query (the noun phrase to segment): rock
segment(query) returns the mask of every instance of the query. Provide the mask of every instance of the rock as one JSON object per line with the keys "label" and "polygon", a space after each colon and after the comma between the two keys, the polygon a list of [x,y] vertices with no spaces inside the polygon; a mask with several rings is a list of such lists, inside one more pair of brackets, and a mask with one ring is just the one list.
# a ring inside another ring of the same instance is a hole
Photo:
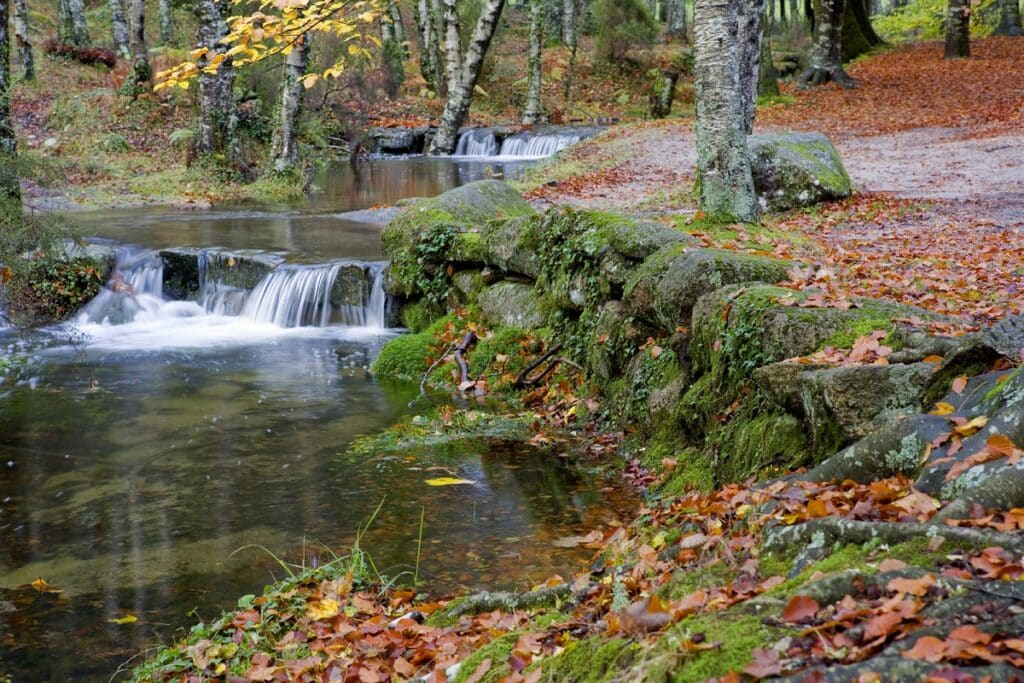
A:
{"label": "rock", "polygon": [[674,244],[690,245],[695,246],[700,244],[699,240],[688,234],[681,231],[656,222],[638,220],[631,217],[613,213],[593,211],[579,211],[580,219],[593,225],[595,229],[589,239],[589,252],[596,253],[606,244],[626,258],[636,261],[642,261],[663,247]]}
{"label": "rock", "polygon": [[352,262],[341,265],[330,294],[330,302],[334,307],[348,306],[363,307],[369,299],[373,280],[370,264],[359,262]]}
{"label": "rock", "polygon": [[844,198],[852,193],[852,185],[838,152],[826,136],[819,133],[774,133],[748,136],[748,145],[755,188],[763,206],[772,211],[780,211],[798,207],[810,206],[826,200]]}
{"label": "rock", "polygon": [[[487,254],[481,234],[484,227],[495,219],[533,216],[536,212],[511,186],[497,180],[484,180],[465,185],[428,200],[424,200],[406,208],[387,225],[382,235],[385,255],[392,263],[387,284],[389,293],[405,297],[429,293],[424,291],[435,272],[451,263],[485,264]],[[429,292],[435,298],[443,297],[443,292]]]}
{"label": "rock", "polygon": [[477,299],[485,318],[494,325],[516,327],[526,329],[542,327],[545,322],[545,316],[541,307],[540,299],[533,286],[521,283],[503,281],[488,287],[480,292]]}
{"label": "rock", "polygon": [[104,271],[104,279],[108,278],[115,267],[117,258],[118,247],[112,244],[75,242],[71,240],[66,240],[63,247],[66,259],[90,259],[99,265],[100,269]]}
{"label": "rock", "polygon": [[403,207],[397,206],[393,206],[347,212],[336,214],[336,218],[350,222],[361,223],[384,226],[400,214]]}
{"label": "rock", "polygon": [[377,128],[370,131],[370,135],[374,142],[374,152],[390,154],[412,154],[421,153],[424,148],[425,137],[428,131],[428,127],[418,127],[416,128]]}
{"label": "rock", "polygon": [[925,388],[934,370],[934,365],[923,363],[903,365],[873,365],[838,367],[808,367],[790,363],[775,363],[753,371],[753,380],[773,396],[782,405],[804,419],[813,432],[839,428],[841,442],[848,443],[863,437],[899,416],[920,412]]}
{"label": "rock", "polygon": [[452,277],[452,283],[458,295],[459,302],[465,305],[471,304],[475,302],[477,295],[485,286],[485,279],[480,270],[462,270],[455,273]]}
{"label": "rock", "polygon": [[159,255],[164,264],[163,292],[165,296],[175,300],[193,300],[198,298],[204,283],[214,283],[238,289],[252,289],[272,270],[283,262],[284,258],[278,254],[249,250],[228,251],[189,247],[179,247],[159,251]]}
{"label": "rock", "polygon": [[159,255],[164,264],[163,273],[163,295],[174,300],[193,300],[197,298],[201,287],[200,270],[199,266],[202,249],[191,247],[179,247],[160,251]]}
{"label": "rock", "polygon": [[539,239],[540,217],[536,215],[527,215],[489,223],[482,227],[481,235],[486,263],[507,273],[520,274],[536,279],[540,273]]}
{"label": "rock", "polygon": [[625,301],[636,313],[670,330],[689,325],[691,312],[699,298],[726,285],[755,281],[775,283],[786,279],[788,271],[794,266],[792,262],[723,250],[709,249],[686,250],[680,245],[671,245],[660,250],[640,266],[625,285]]}

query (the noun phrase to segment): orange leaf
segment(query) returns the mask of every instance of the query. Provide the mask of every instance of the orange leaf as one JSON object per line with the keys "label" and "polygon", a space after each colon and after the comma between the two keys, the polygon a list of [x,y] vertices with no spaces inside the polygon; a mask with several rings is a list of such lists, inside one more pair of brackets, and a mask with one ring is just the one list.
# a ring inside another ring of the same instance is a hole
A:
{"label": "orange leaf", "polygon": [[936,584],[934,576],[930,574],[927,574],[918,579],[904,578],[894,578],[890,580],[887,587],[891,591],[919,596],[925,595],[930,587]]}
{"label": "orange leaf", "polygon": [[800,595],[795,595],[787,604],[782,613],[782,619],[787,622],[794,623],[799,623],[808,621],[814,618],[819,610],[819,604],[812,598]]}
{"label": "orange leaf", "polygon": [[962,393],[966,387],[968,382],[968,378],[962,374],[954,380],[951,386],[951,390],[958,395]]}
{"label": "orange leaf", "polygon": [[947,650],[947,645],[945,641],[933,636],[923,636],[917,640],[912,648],[903,652],[902,656],[909,659],[922,660],[934,663],[942,660]]}

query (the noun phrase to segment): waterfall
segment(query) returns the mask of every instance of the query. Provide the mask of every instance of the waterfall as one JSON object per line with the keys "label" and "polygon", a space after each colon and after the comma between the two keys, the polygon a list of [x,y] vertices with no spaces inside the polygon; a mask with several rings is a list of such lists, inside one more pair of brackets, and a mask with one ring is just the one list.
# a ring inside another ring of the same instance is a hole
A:
{"label": "waterfall", "polygon": [[248,297],[241,315],[255,322],[270,323],[282,327],[295,327],[311,325],[322,327],[327,326],[331,318],[331,290],[342,264],[334,263],[314,266],[280,266],[267,275]]}
{"label": "waterfall", "polygon": [[499,146],[493,130],[489,129],[472,129],[462,134],[459,138],[456,150],[455,156],[483,157],[498,155],[499,151]]}
{"label": "waterfall", "polygon": [[500,157],[538,158],[550,156],[582,140],[584,136],[578,133],[542,133],[538,134],[526,133],[519,133],[505,139],[500,150]]}
{"label": "waterfall", "polygon": [[370,282],[369,292],[361,305],[339,305],[339,312],[340,322],[345,325],[381,329],[386,328],[386,319],[387,297],[383,287],[384,273],[388,264],[384,262],[366,264],[365,275]]}
{"label": "waterfall", "polygon": [[133,320],[141,311],[156,311],[162,302],[163,278],[163,262],[154,251],[126,247],[118,250],[114,269],[107,283],[97,296],[84,307],[76,319],[82,323],[120,324]]}

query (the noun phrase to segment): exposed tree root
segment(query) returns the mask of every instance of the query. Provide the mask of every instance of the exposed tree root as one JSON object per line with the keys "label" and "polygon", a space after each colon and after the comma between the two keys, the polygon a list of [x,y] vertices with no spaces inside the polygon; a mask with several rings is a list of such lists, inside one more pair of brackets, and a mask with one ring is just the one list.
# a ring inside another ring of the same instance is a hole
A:
{"label": "exposed tree root", "polygon": [[776,526],[768,531],[764,545],[769,550],[803,546],[818,547],[827,547],[838,541],[851,544],[862,544],[876,540],[892,544],[939,536],[954,543],[973,546],[999,546],[1016,553],[1024,553],[1024,535],[999,532],[987,529],[964,528],[930,524],[855,521],[832,517],[817,519],[791,526]]}
{"label": "exposed tree root", "polygon": [[831,82],[834,82],[842,88],[848,89],[857,87],[856,81],[846,73],[844,69],[840,66],[835,66],[830,68],[809,68],[799,77],[799,83],[801,88],[807,88]]}
{"label": "exposed tree root", "polygon": [[456,618],[466,615],[480,614],[497,610],[512,612],[522,609],[531,609],[550,605],[573,598],[573,593],[569,584],[560,584],[553,586],[549,586],[522,593],[500,592],[484,592],[473,595],[459,601],[444,612],[445,617]]}
{"label": "exposed tree root", "polygon": [[562,344],[555,344],[539,357],[524,367],[517,377],[513,386],[518,389],[538,385],[553,371],[562,360],[557,358],[552,361],[548,368],[544,370],[536,376],[531,377],[531,373],[550,359],[561,350]]}

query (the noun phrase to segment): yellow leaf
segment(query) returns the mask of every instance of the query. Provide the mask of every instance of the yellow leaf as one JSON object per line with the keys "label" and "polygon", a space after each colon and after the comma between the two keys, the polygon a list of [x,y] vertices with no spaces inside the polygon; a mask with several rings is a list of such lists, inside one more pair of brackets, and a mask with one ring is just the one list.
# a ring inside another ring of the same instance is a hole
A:
{"label": "yellow leaf", "polygon": [[962,436],[969,436],[979,430],[987,424],[988,420],[987,416],[979,416],[964,424],[954,428],[954,432]]}
{"label": "yellow leaf", "polygon": [[355,56],[360,53],[360,49],[357,45],[353,44],[348,44],[348,51],[350,55]]}
{"label": "yellow leaf", "polygon": [[49,584],[42,578],[38,578],[31,583],[32,588],[39,592],[47,592],[50,588]]}
{"label": "yellow leaf", "polygon": [[121,625],[132,624],[137,622],[138,618],[134,615],[129,615],[119,618],[113,618],[108,620],[109,624],[110,623]]}
{"label": "yellow leaf", "polygon": [[189,87],[189,81],[181,81],[177,83],[178,87],[186,91]]}
{"label": "yellow leaf", "polygon": [[475,482],[471,480],[449,477],[429,479],[424,482],[430,486],[470,485],[475,484]]}
{"label": "yellow leaf", "polygon": [[332,618],[336,616],[340,613],[340,604],[337,600],[329,599],[310,603],[306,608],[306,616],[315,621],[323,620]]}
{"label": "yellow leaf", "polygon": [[955,409],[953,405],[947,402],[938,402],[930,413],[931,414],[940,416],[949,415],[955,412]]}
{"label": "yellow leaf", "polygon": [[319,78],[318,74],[308,74],[302,78],[302,82],[306,89],[312,88],[315,85]]}

